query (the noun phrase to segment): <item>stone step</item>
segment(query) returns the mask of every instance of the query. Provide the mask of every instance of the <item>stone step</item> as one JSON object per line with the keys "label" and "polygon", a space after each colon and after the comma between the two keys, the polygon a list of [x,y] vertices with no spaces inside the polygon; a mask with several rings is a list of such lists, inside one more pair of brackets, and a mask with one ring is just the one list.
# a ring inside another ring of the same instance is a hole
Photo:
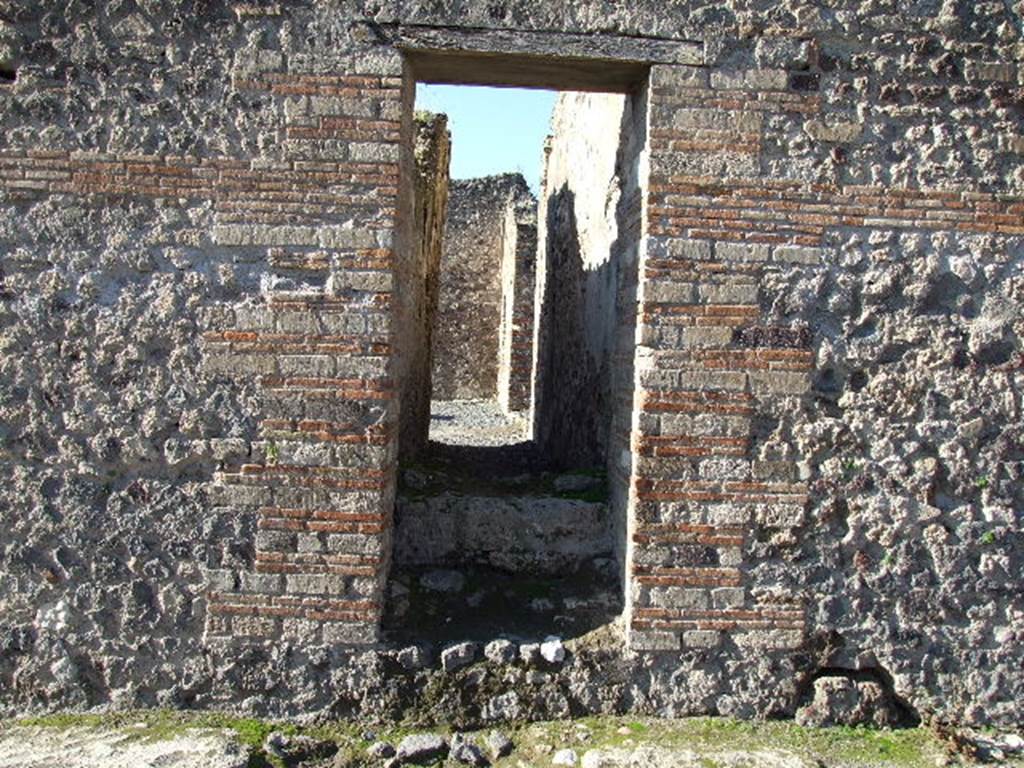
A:
{"label": "stone step", "polygon": [[611,528],[607,504],[603,501],[547,495],[471,494],[447,491],[436,494],[416,497],[400,495],[395,506],[394,557],[398,565],[484,565],[519,573],[557,573],[574,571],[588,561],[612,553]]}

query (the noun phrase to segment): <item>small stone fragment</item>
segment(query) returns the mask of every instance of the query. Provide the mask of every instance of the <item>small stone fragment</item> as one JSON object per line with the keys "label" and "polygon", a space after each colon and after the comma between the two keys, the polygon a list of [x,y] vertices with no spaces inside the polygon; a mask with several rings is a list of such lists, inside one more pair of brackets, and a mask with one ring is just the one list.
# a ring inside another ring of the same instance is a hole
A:
{"label": "small stone fragment", "polygon": [[406,669],[411,670],[421,669],[427,666],[429,662],[429,657],[426,649],[418,646],[409,646],[399,651],[396,656],[397,661]]}
{"label": "small stone fragment", "polygon": [[448,742],[438,734],[412,734],[402,739],[396,751],[396,757],[400,763],[410,763],[422,765],[446,756],[448,752]]}
{"label": "small stone fragment", "polygon": [[561,663],[565,658],[565,649],[561,639],[555,636],[548,636],[540,646],[540,655],[548,662],[554,664]]}
{"label": "small stone fragment", "polygon": [[516,691],[508,691],[491,698],[485,705],[483,709],[483,715],[485,719],[493,722],[502,721],[512,721],[518,719],[522,711]]}
{"label": "small stone fragment", "polygon": [[534,643],[527,643],[519,645],[519,655],[521,660],[528,665],[533,665],[538,663],[542,658],[540,644]]}
{"label": "small stone fragment", "polygon": [[490,661],[497,664],[504,664],[509,663],[515,659],[516,655],[516,648],[513,643],[505,639],[497,639],[490,642],[485,646],[484,653],[485,657]]}
{"label": "small stone fragment", "polygon": [[377,741],[370,745],[367,749],[367,753],[370,757],[378,759],[384,759],[392,757],[397,753],[394,746],[387,742]]}
{"label": "small stone fragment", "polygon": [[556,751],[552,758],[552,765],[568,766],[571,767],[576,765],[578,761],[578,757],[575,751],[571,749],[564,749]]}
{"label": "small stone fragment", "polygon": [[263,746],[265,751],[289,764],[294,764],[309,760],[322,760],[332,757],[337,751],[337,745],[330,741],[319,740],[308,736],[300,735],[288,735],[275,731],[267,735]]}
{"label": "small stone fragment", "polygon": [[450,753],[450,757],[463,764],[480,767],[489,765],[489,761],[479,747],[471,742],[461,739],[456,743],[454,743]]}
{"label": "small stone fragment", "polygon": [[513,743],[503,732],[496,730],[492,730],[486,738],[487,747],[495,759],[509,755],[512,751],[514,747]]}
{"label": "small stone fragment", "polygon": [[451,672],[467,665],[473,662],[476,656],[477,650],[477,645],[472,642],[464,642],[449,647],[442,651],[441,658],[442,667],[447,672]]}

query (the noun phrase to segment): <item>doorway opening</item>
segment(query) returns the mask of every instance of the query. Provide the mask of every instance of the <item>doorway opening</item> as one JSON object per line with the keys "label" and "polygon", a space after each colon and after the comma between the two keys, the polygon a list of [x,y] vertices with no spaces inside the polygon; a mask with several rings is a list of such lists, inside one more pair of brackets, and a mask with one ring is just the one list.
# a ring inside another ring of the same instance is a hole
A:
{"label": "doorway opening", "polygon": [[[392,563],[383,630],[395,641],[485,639],[502,636],[526,642],[552,634],[571,639],[617,618],[623,609],[630,481],[638,268],[641,241],[647,114],[646,69],[597,61],[565,67],[558,61],[527,57],[483,57],[459,63],[451,53],[410,52],[407,78],[422,85],[453,84],[452,96],[470,103],[485,97],[473,85],[554,89],[543,140],[536,143],[536,181],[514,167],[468,179],[461,166],[445,185],[461,142],[457,100],[447,114],[422,110],[409,89],[407,158],[402,183],[406,229],[395,277],[402,295],[396,344],[401,385],[399,463]],[[499,125],[477,141],[490,142],[497,157],[507,142],[514,106],[500,106],[502,93],[486,93]],[[509,105],[519,94],[506,90]]]}

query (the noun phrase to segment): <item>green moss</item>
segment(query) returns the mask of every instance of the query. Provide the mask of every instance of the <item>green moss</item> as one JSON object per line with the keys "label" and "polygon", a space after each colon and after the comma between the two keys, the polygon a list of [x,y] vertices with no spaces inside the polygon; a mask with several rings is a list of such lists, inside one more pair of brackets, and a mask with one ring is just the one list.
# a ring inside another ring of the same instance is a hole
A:
{"label": "green moss", "polygon": [[573,729],[582,723],[586,728],[590,738],[578,745],[581,749],[627,747],[644,745],[673,749],[685,749],[698,753],[701,764],[711,768],[721,764],[725,754],[768,750],[790,752],[811,761],[831,766],[892,766],[907,768],[932,768],[944,753],[943,746],[933,734],[925,729],[885,730],[862,728],[834,728],[812,729],[802,728],[791,721],[753,722],[721,718],[691,718],[680,720],[641,720],[598,716],[573,722],[542,724],[540,732],[532,731],[530,725],[516,734],[526,750],[528,743],[573,744]]}

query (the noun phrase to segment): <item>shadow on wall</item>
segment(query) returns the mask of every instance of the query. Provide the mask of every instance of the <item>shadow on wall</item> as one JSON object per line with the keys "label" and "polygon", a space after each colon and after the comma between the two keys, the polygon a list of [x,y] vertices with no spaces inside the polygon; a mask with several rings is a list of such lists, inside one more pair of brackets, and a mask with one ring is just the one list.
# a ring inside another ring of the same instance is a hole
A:
{"label": "shadow on wall", "polygon": [[576,194],[566,182],[547,198],[544,212],[547,224],[546,253],[546,280],[541,293],[535,429],[538,450],[555,470],[603,468],[608,455],[615,414],[615,393],[624,380],[632,387],[633,333],[622,333],[624,328],[636,329],[638,222],[631,209],[636,197],[624,193],[623,182],[636,158],[631,156],[632,110],[624,107],[619,131],[620,144],[607,200],[617,200],[614,215],[615,236],[598,264],[593,253],[585,256]]}
{"label": "shadow on wall", "polygon": [[[606,393],[600,385],[602,362],[594,357],[587,348],[585,314],[587,287],[576,212],[576,195],[566,184],[548,199],[545,214],[548,222],[547,269],[548,278],[543,291],[541,312],[543,333],[539,365],[544,374],[538,383],[536,422],[537,441],[553,466],[560,469],[595,467],[603,464],[606,431],[600,420],[606,406]],[[604,271],[612,266],[607,261],[599,270]]]}

